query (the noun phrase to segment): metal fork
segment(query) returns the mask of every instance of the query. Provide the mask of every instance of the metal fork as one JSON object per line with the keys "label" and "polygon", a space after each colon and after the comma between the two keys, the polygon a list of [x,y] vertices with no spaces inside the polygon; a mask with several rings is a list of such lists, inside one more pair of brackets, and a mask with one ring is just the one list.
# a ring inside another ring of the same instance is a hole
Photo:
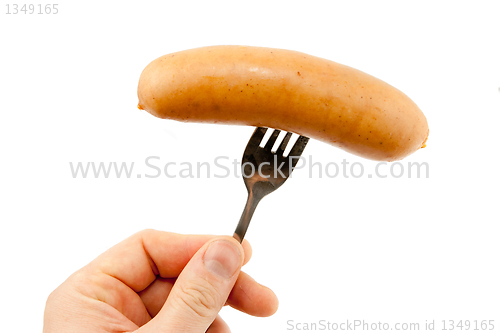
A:
{"label": "metal fork", "polygon": [[247,201],[239,222],[233,236],[237,240],[241,243],[243,239],[255,210],[258,204],[263,197],[279,188],[288,178],[296,165],[310,138],[303,136],[299,137],[287,156],[283,155],[292,133],[288,131],[275,153],[271,151],[281,131],[275,129],[263,148],[260,144],[268,128],[261,127],[257,127],[254,132],[248,143],[243,155],[242,162],[242,173],[248,193]]}

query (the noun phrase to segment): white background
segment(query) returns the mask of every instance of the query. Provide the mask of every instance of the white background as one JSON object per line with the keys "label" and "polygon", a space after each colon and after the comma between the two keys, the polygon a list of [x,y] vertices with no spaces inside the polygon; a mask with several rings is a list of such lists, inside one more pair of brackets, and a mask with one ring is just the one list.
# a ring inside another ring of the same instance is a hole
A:
{"label": "white background", "polygon": [[[429,178],[326,178],[298,169],[291,180],[260,203],[247,234],[255,252],[245,271],[275,291],[281,303],[278,312],[270,318],[254,318],[225,307],[221,314],[235,332],[284,332],[291,327],[286,322],[342,322],[363,319],[370,322],[421,322],[428,320],[495,320],[496,333],[500,331],[499,199],[500,85],[499,1],[480,1],[468,6],[465,2],[313,1],[190,2],[156,1],[119,2],[89,1],[60,1],[58,15],[6,15],[6,2],[2,1],[0,12],[0,97],[0,184],[2,332],[33,332],[42,330],[45,300],[49,293],[75,271],[118,242],[145,227],[181,233],[233,234],[247,195],[241,177],[188,179],[148,178],[72,178],[69,162],[132,162],[143,171],[146,156],[160,156],[160,163],[210,161],[219,155],[239,160],[253,129],[249,127],[190,124],[158,119],[137,109],[137,81],[144,66],[163,54],[201,46],[224,44],[263,46],[296,50],[354,67],[384,80],[410,96],[426,114],[430,128],[429,145],[401,162],[429,163]],[[375,164],[311,139],[304,155],[320,163],[362,162],[367,173]]]}

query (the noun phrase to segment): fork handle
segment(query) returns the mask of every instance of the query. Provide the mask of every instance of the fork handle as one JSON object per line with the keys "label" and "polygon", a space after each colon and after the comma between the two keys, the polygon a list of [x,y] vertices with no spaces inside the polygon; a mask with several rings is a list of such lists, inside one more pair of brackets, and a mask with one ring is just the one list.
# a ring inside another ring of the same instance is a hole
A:
{"label": "fork handle", "polygon": [[244,210],[242,214],[239,222],[233,235],[233,237],[241,243],[245,235],[249,225],[252,217],[257,206],[261,199],[261,197],[255,196],[253,192],[249,192]]}

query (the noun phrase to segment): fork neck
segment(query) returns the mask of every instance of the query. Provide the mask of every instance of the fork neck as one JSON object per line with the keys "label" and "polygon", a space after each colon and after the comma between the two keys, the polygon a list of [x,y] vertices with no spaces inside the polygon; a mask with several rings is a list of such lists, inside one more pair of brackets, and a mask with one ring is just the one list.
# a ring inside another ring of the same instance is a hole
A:
{"label": "fork neck", "polygon": [[233,236],[236,239],[241,243],[242,242],[247,230],[255,210],[262,197],[259,193],[254,193],[254,191],[249,191],[245,207],[242,214],[239,222]]}

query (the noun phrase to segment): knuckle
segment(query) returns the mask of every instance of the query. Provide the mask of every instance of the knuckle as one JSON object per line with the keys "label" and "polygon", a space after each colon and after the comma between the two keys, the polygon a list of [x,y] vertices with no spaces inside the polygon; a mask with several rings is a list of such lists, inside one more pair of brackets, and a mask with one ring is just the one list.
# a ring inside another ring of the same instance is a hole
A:
{"label": "knuckle", "polygon": [[180,294],[177,298],[181,306],[185,306],[194,312],[198,316],[204,318],[212,317],[214,313],[219,312],[220,295],[214,286],[204,280],[202,281],[192,281],[186,286],[181,286]]}
{"label": "knuckle", "polygon": [[159,232],[158,231],[153,229],[144,229],[137,232],[130,237],[130,240],[133,242],[140,242],[144,243],[145,239],[147,239],[153,237],[155,233]]}
{"label": "knuckle", "polygon": [[150,229],[144,229],[136,233],[135,236],[140,237],[146,236],[152,234],[156,232],[156,230],[152,229],[148,228]]}

